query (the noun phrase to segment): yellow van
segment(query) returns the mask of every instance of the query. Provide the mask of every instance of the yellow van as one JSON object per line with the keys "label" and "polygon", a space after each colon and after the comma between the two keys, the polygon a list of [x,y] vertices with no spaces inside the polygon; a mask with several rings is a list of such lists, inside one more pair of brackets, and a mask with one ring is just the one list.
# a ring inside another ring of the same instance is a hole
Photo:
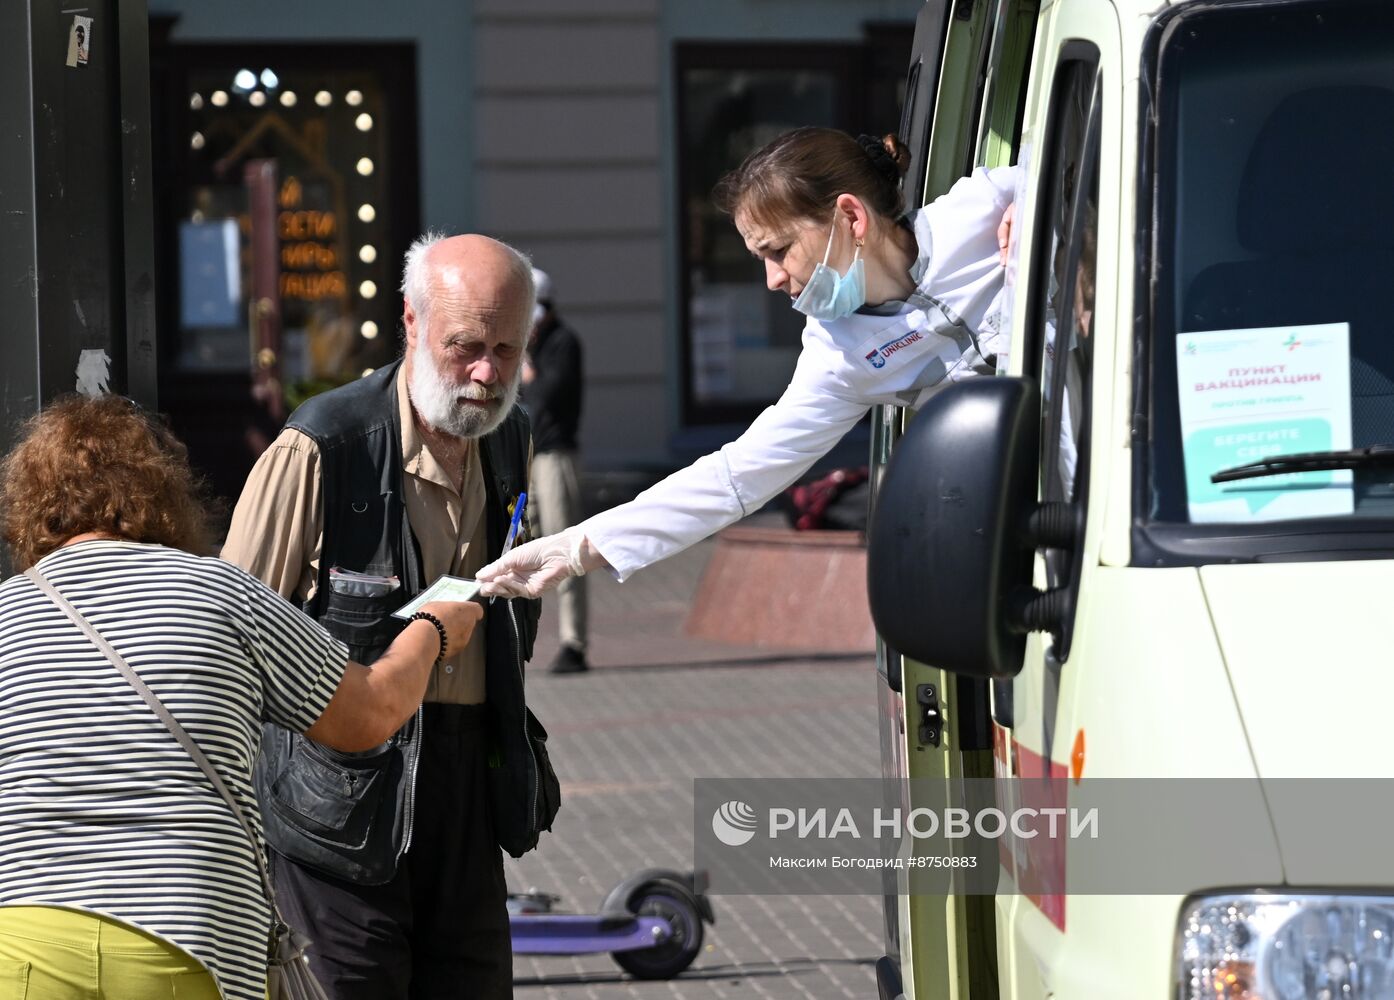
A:
{"label": "yellow van", "polygon": [[[1008,279],[1011,346],[994,377],[947,387],[918,414],[880,413],[874,446],[879,488],[869,541],[869,591],[880,635],[884,770],[899,780],[985,778],[1389,778],[1394,675],[1386,622],[1394,603],[1394,45],[1394,3],[1381,0],[928,0],[919,20],[902,130],[917,158],[908,181],[926,202],[975,165],[1021,164]],[[1394,863],[1334,882],[1303,858],[1279,813],[1238,832],[1253,846],[1249,873],[1237,884],[1189,884],[1155,895],[1029,895],[1014,891],[1015,859],[1007,852],[996,896],[909,896],[904,873],[887,890],[887,954],[877,967],[881,997],[889,998],[1263,998],[1394,997]]]}

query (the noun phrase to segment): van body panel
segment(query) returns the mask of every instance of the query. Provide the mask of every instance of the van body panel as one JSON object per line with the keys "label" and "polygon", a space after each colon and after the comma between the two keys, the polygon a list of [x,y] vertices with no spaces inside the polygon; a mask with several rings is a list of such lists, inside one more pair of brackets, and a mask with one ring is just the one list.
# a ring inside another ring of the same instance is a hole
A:
{"label": "van body panel", "polygon": [[1125,997],[1129,1000],[1171,1000],[1174,933],[1184,895],[1072,896],[1069,900],[1069,934],[1062,933],[1041,911],[1021,896],[998,894],[999,940],[1005,940],[1009,929],[1017,936],[1016,961],[1002,957],[1001,970],[1003,988],[1000,995],[1015,1000],[1097,1000],[1102,997]]}
{"label": "van body panel", "polygon": [[[1039,678],[1051,676],[1042,666],[1016,678],[1018,718],[1007,759],[1012,776],[1027,776],[1021,762],[1041,754],[1053,775],[1068,774],[1075,734],[1086,732],[1085,779],[1255,779],[1258,775],[1213,629],[1191,627],[1210,619],[1199,574],[1192,569],[1154,570],[1099,567],[1077,620],[1075,652],[1058,673],[1058,693],[1043,688]],[[1013,1000],[1043,996],[1150,995],[1144,992],[1100,993],[1101,983],[1166,983],[1180,896],[1068,896],[1054,901],[1017,896],[1008,870],[997,906],[1000,976]],[[1283,883],[1284,867],[1272,826],[1253,830],[1250,871],[1272,886]],[[1204,892],[1206,885],[1182,885],[1177,893]],[[1162,978],[1142,977],[1141,967],[1154,968]]]}
{"label": "van body panel", "polygon": [[1054,1000],[1095,1000],[1102,997],[1125,997],[1129,1000],[1174,1000],[1173,978],[1175,930],[1183,896],[1154,895],[1150,896],[1071,896],[1070,935],[1065,935],[1046,972]]}
{"label": "van body panel", "polygon": [[1227,669],[1260,776],[1266,779],[1345,777],[1350,778],[1388,778],[1388,707],[1394,704],[1394,670],[1390,670],[1390,595],[1394,593],[1394,561],[1350,561],[1206,566],[1199,571]]}
{"label": "van body panel", "polygon": [[1042,743],[1043,728],[1017,727],[1015,739],[1066,769],[1077,731],[1086,732],[1086,750],[1082,776],[1087,779],[1208,778],[1254,779],[1259,775],[1216,637],[1200,574],[1187,568],[1157,570],[1098,567],[1077,618],[1075,651],[1061,669],[1052,745]]}

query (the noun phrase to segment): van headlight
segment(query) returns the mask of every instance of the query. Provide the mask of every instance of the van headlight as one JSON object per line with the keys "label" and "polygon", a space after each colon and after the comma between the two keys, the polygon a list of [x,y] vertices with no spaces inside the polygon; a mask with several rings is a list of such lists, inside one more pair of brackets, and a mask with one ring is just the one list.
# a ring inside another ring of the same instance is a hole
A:
{"label": "van headlight", "polygon": [[1255,894],[1214,896],[1190,901],[1183,911],[1178,932],[1178,999],[1186,1000],[1394,1000],[1394,896]]}

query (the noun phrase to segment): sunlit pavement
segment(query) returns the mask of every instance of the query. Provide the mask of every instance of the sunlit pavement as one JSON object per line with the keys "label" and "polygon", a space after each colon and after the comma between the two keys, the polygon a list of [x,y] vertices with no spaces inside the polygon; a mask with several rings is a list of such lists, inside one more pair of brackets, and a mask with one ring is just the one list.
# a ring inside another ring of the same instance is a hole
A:
{"label": "sunlit pavement", "polygon": [[[569,912],[593,911],[613,884],[644,867],[692,868],[694,777],[867,777],[879,774],[875,673],[871,656],[818,657],[694,640],[681,635],[683,620],[712,543],[706,544],[640,573],[623,586],[602,575],[590,576],[592,669],[586,674],[553,676],[545,672],[557,647],[554,610],[549,603],[528,679],[528,701],[550,731],[549,748],[563,787],[563,809],[538,851],[507,865],[509,887],[557,893]],[[883,953],[881,899],[862,896],[715,896],[711,897],[717,920],[692,968],[671,982],[640,982],[623,973],[608,955],[515,958],[515,991],[525,998],[875,998],[874,960]]]}

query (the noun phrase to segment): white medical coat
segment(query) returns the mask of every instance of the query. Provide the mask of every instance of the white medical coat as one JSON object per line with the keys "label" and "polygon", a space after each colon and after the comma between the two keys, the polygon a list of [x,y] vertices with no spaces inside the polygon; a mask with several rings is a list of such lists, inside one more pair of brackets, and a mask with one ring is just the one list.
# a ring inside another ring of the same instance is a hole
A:
{"label": "white medical coat", "polygon": [[632,500],[584,521],[580,528],[622,581],[637,570],[676,553],[753,512],[794,483],[876,404],[918,406],[943,384],[992,370],[986,359],[1007,347],[997,327],[1003,279],[995,231],[1014,193],[1016,168],[978,169],[912,218],[919,254],[910,272],[917,288],[894,313],[881,315],[865,310],[836,321],[809,320],[802,335],[802,348],[791,383],[779,400],[765,410],[737,440],[681,469]]}

